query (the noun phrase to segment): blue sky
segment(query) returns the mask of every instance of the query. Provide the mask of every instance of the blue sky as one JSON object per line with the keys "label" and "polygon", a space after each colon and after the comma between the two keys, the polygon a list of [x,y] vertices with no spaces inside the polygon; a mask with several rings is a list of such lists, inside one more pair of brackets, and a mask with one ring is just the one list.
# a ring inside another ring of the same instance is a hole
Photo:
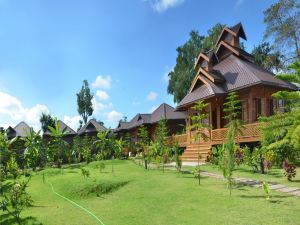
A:
{"label": "blue sky", "polygon": [[244,27],[248,40],[245,45],[248,52],[262,40],[265,27],[263,23],[263,11],[275,1],[267,0],[212,0],[208,1],[196,0],[47,0],[18,1],[14,0],[0,0],[0,126],[16,125],[19,121],[24,120],[36,128],[40,126],[38,121],[41,112],[49,112],[54,116],[63,120],[75,128],[79,119],[76,102],[76,93],[80,90],[83,80],[87,79],[95,96],[94,103],[95,109],[94,116],[103,121],[107,127],[114,127],[122,116],[127,116],[129,120],[138,112],[147,113],[163,102],[173,105],[173,97],[167,94],[167,87],[166,74],[174,67],[176,60],[176,48],[187,40],[191,30],[195,29],[205,35],[207,30],[218,22],[231,26],[241,21]]}

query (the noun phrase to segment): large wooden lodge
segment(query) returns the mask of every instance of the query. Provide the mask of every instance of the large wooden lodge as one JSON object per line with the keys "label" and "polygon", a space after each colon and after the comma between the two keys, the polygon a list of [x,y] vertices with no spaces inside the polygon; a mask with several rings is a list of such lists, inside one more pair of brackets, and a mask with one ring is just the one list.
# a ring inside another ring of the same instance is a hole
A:
{"label": "large wooden lodge", "polygon": [[[202,156],[202,160],[206,160],[213,146],[221,144],[225,142],[227,130],[224,118],[223,105],[228,93],[234,91],[237,93],[241,102],[241,109],[240,118],[245,124],[242,133],[238,138],[239,144],[255,146],[260,140],[260,133],[258,127],[258,118],[261,116],[269,116],[273,115],[275,111],[283,108],[284,102],[278,101],[272,97],[272,94],[281,90],[297,90],[296,86],[290,83],[278,79],[270,72],[257,65],[253,61],[253,56],[240,47],[240,38],[247,40],[245,32],[241,23],[231,27],[225,27],[221,33],[214,48],[205,54],[200,53],[195,63],[196,73],[189,90],[187,94],[177,106],[176,109],[166,104],[162,104],[151,114],[143,114],[139,113],[128,122],[119,122],[118,127],[112,131],[119,137],[123,137],[129,133],[132,143],[137,141],[138,128],[143,125],[147,128],[150,135],[151,140],[155,140],[155,132],[158,121],[162,118],[167,119],[167,123],[170,136],[175,135],[181,147],[185,148],[182,158],[183,161],[190,162],[198,161],[199,152]],[[190,129],[192,122],[190,118],[195,112],[192,108],[195,103],[200,100],[204,100],[209,105],[205,110],[210,116],[205,122],[211,129],[207,130],[208,141],[196,141],[196,132]],[[66,130],[68,134],[65,140],[71,143],[75,135],[86,136],[96,136],[98,131],[102,131],[107,130],[103,125],[92,119],[80,129],[77,133],[61,121],[59,121],[62,130]],[[24,137],[26,133],[30,128],[26,123],[22,122],[14,128],[10,127],[7,130],[8,136],[12,138],[17,136]],[[49,133],[45,132],[44,138],[49,139]],[[187,133],[181,134],[184,129]]]}
{"label": "large wooden lodge", "polygon": [[232,27],[225,27],[222,32],[214,48],[206,54],[200,53],[196,61],[195,66],[197,73],[191,85],[188,93],[177,106],[177,110],[187,112],[187,128],[191,125],[191,117],[195,112],[191,109],[195,102],[199,100],[204,100],[208,105],[206,112],[210,114],[206,122],[211,128],[209,132],[209,139],[200,143],[195,141],[195,131],[187,129],[187,133],[179,138],[181,145],[186,148],[182,157],[183,161],[198,161],[199,148],[204,160],[210,151],[212,146],[224,143],[226,136],[227,129],[225,128],[226,122],[224,119],[223,105],[226,97],[229,92],[236,91],[241,101],[241,118],[245,124],[245,128],[239,138],[239,143],[244,144],[256,143],[260,141],[260,135],[257,121],[259,116],[269,116],[273,114],[275,110],[283,106],[283,102],[275,100],[272,96],[273,93],[282,90],[296,90],[297,88],[292,84],[278,79],[270,72],[253,63],[253,56],[240,47],[240,38],[246,40],[246,36],[242,24],[240,23]]}

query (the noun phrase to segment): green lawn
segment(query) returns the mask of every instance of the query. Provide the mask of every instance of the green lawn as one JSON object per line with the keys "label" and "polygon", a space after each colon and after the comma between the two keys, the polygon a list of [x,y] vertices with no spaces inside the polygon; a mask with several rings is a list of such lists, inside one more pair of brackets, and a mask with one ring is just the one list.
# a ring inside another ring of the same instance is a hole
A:
{"label": "green lawn", "polygon": [[[282,169],[276,168],[272,168],[269,172],[265,174],[261,174],[258,172],[254,173],[250,166],[243,165],[239,165],[241,166],[235,168],[233,175],[235,177],[240,177],[254,179],[263,181],[279,183],[287,186],[294,187],[299,187],[300,189],[300,169],[298,166],[296,170],[297,172],[296,176],[292,181],[288,181],[286,177],[284,175],[284,170]],[[215,173],[222,174],[222,172],[219,168],[218,166],[214,165],[208,163],[208,164],[203,165],[201,166],[202,170],[209,172],[213,172]],[[183,168],[187,169],[191,170],[193,168],[187,166]]]}
{"label": "green lawn", "polygon": [[[43,184],[42,174],[47,172],[47,176],[57,192],[69,198],[92,211],[107,225],[117,225],[130,224],[145,225],[186,224],[190,225],[197,224],[256,224],[289,224],[293,225],[300,224],[300,198],[291,196],[276,192],[272,192],[272,201],[267,201],[262,190],[243,186],[235,187],[231,198],[224,181],[210,178],[203,178],[200,187],[191,174],[179,174],[173,171],[146,170],[130,161],[114,161],[114,174],[111,170],[112,161],[105,161],[106,167],[101,174],[95,167],[95,162],[86,167],[91,171],[91,178],[85,179],[82,175],[78,164],[65,169],[62,174],[59,169],[48,169],[34,174],[29,184],[29,189],[34,201],[34,206],[24,211],[21,215],[28,224],[45,224],[58,225],[63,224],[70,225],[99,224],[93,217],[53,193],[49,184]],[[97,197],[93,188],[99,184],[109,193]],[[5,215],[1,214],[0,224],[13,224],[12,220]],[[112,190],[108,188],[114,186]]]}

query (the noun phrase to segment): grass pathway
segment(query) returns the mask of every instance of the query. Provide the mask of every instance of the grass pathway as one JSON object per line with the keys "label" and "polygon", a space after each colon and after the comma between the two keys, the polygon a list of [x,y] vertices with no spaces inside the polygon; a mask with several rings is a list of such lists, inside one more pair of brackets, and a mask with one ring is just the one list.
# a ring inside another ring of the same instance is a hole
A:
{"label": "grass pathway", "polygon": [[[280,192],[289,194],[300,197],[300,188],[296,187],[288,187],[284,185],[273,182],[269,182],[269,186],[271,190],[279,191]],[[258,180],[246,178],[237,177],[233,177],[233,182],[240,184],[258,188],[262,187],[263,182]],[[209,177],[219,179],[224,179],[222,175],[214,173],[203,171],[205,172],[201,172],[201,175],[205,177]]]}

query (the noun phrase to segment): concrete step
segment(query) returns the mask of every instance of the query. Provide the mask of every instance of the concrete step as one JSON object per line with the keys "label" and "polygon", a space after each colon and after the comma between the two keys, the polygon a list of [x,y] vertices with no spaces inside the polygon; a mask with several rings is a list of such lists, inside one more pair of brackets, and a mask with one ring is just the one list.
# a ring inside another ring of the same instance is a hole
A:
{"label": "concrete step", "polygon": [[[190,158],[185,158],[187,159],[182,159],[183,162],[193,162],[197,163],[198,161],[198,159]],[[206,159],[200,159],[199,162],[205,162]]]}

